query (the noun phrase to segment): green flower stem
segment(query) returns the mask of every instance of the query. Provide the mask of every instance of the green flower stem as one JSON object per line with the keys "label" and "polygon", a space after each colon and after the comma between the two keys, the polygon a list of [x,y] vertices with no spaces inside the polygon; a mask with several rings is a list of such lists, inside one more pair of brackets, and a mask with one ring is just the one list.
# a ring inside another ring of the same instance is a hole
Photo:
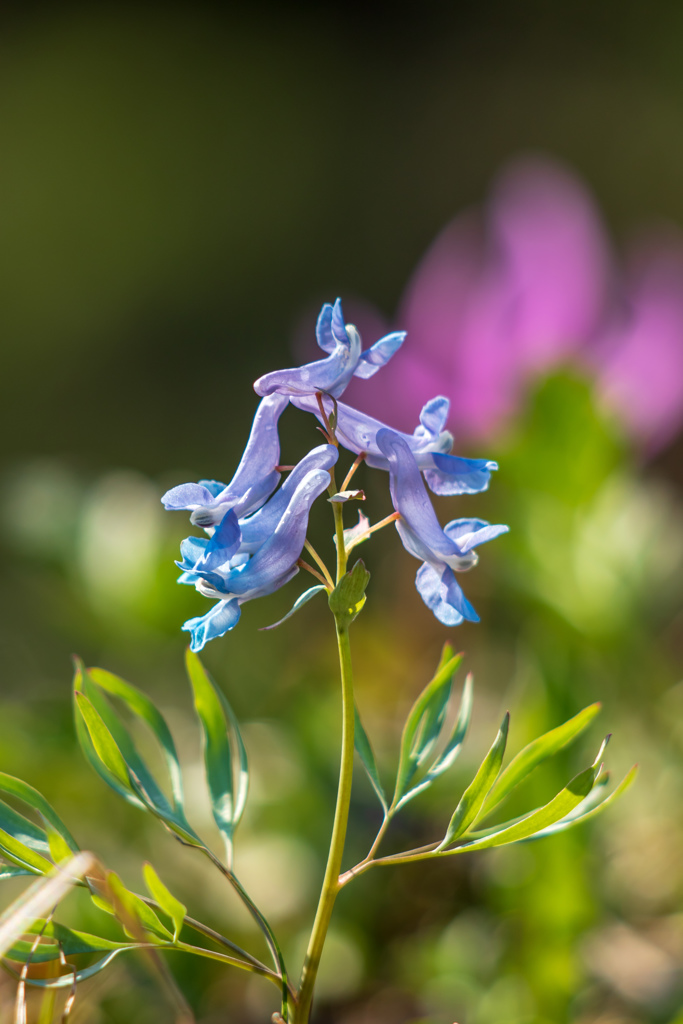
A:
{"label": "green flower stem", "polygon": [[[294,1010],[293,1024],[308,1024],[312,1002],[314,986],[335,900],[340,889],[340,872],[347,828],[352,782],[354,750],[354,707],[352,669],[348,625],[342,626],[336,619],[336,626],[342,686],[342,744],[340,774],[333,830],[327,864],[321,893],[302,973],[297,1006]],[[338,579],[346,571],[346,557],[343,541],[343,528],[340,524],[341,509],[338,516],[335,507],[335,523],[337,527],[338,553],[342,555],[342,561],[338,563]]]}
{"label": "green flower stem", "polygon": [[[345,546],[344,537],[343,512],[343,507],[341,503],[333,502],[332,504],[334,516],[337,557],[337,575],[336,582],[338,584],[346,572],[348,553]],[[340,648],[340,664],[341,662],[341,646]],[[344,669],[342,664],[342,678]]]}

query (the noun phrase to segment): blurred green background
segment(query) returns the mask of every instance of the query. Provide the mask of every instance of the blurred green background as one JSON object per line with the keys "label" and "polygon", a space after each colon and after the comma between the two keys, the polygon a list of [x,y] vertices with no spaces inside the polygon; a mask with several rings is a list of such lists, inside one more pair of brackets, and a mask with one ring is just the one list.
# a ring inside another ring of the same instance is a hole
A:
{"label": "blurred green background", "polygon": [[[151,693],[167,714],[184,755],[197,824],[211,831],[188,689],[183,675],[181,622],[204,604],[174,583],[177,543],[188,530],[182,516],[163,515],[158,498],[172,484],[205,477],[231,478],[256,404],[250,383],[261,373],[290,363],[299,323],[337,295],[371,301],[390,318],[414,266],[440,228],[464,206],[482,201],[501,163],[525,151],[564,159],[592,189],[617,244],[638,224],[664,220],[683,225],[683,8],[675,3],[426,3],[412,9],[389,4],[39,4],[28,1],[0,14],[0,315],[4,362],[0,383],[0,545],[1,764],[45,792],[80,840],[139,890],[141,859],[149,858],[194,914],[247,942],[259,943],[218,879],[103,787],[76,750],[69,701],[70,653],[119,673]],[[618,774],[636,760],[644,767],[637,786],[596,824],[538,844],[367,875],[341,897],[321,988],[317,1024],[681,1024],[683,999],[682,637],[680,608],[682,441],[676,439],[645,464],[597,409],[590,380],[558,371],[538,385],[512,427],[482,450],[458,446],[459,454],[498,457],[502,467],[489,494],[440,506],[444,518],[470,514],[510,523],[513,532],[488,550],[465,587],[483,619],[452,634],[476,677],[475,728],[462,768],[407,810],[393,842],[431,841],[489,742],[502,709],[511,708],[513,748],[597,699],[606,707],[583,752],[572,752],[527,788],[525,807],[540,801],[582,764],[607,729],[615,733],[608,760]],[[246,609],[238,630],[206,648],[206,660],[243,720],[255,778],[236,867],[283,935],[293,964],[300,960],[319,885],[335,787],[338,699],[331,624],[315,603],[277,633],[259,634],[291,604],[292,588]],[[353,630],[359,701],[383,765],[391,767],[405,709],[432,672],[446,633],[427,612],[413,588],[414,565],[389,530],[362,550],[374,578],[368,610]],[[129,959],[82,989],[73,1021],[152,1024],[171,1013],[145,965]],[[202,1024],[257,1024],[275,1009],[268,988],[177,959],[172,965]],[[360,780],[348,855],[362,856],[378,825],[373,796]],[[304,417],[288,411],[281,424],[285,462],[319,439]],[[11,1020],[12,981],[0,985],[3,1019]],[[323,510],[313,530],[330,554]],[[89,923],[75,897],[64,918]]]}

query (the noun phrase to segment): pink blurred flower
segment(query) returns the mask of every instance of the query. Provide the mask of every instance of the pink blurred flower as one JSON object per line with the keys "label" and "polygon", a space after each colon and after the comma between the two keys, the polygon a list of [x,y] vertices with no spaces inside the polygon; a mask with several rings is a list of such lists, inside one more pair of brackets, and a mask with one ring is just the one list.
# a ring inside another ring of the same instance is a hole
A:
{"label": "pink blurred flower", "polygon": [[675,237],[643,247],[632,256],[633,270],[622,280],[615,267],[600,217],[588,193],[570,173],[549,161],[527,160],[513,164],[500,176],[485,212],[468,212],[455,219],[440,234],[417,267],[401,301],[397,321],[409,334],[401,354],[373,381],[354,382],[348,392],[350,402],[404,429],[411,427],[422,404],[438,393],[451,398],[451,428],[474,440],[491,438],[516,414],[533,379],[571,360],[594,374],[599,397],[645,450],[651,451],[671,440],[683,421],[683,242]]}

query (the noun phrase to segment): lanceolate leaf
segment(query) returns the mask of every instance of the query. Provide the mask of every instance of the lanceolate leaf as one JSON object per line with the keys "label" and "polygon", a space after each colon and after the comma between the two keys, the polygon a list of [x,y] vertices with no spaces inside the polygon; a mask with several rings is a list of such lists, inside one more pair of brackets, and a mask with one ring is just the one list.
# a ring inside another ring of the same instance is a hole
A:
{"label": "lanceolate leaf", "polygon": [[[104,694],[103,689],[94,682],[89,670],[85,670],[83,678],[83,692],[97,712],[111,735],[123,758],[126,766],[128,779],[136,799],[142,799],[143,804],[150,804],[165,817],[171,816],[173,812],[170,804],[138,752],[128,730],[123,723]],[[179,777],[179,768],[175,758],[175,774]],[[176,786],[180,785],[176,778]]]}
{"label": "lanceolate leaf", "polygon": [[205,770],[212,802],[212,810],[215,821],[224,836],[230,860],[234,831],[244,811],[249,781],[246,751],[235,715],[227,700],[206,671],[197,655],[188,649],[186,653],[187,670],[193,690],[195,706],[203,730]]}
{"label": "lanceolate leaf", "polygon": [[[141,948],[138,943],[121,944],[121,946],[108,953],[95,963],[86,968],[78,970],[74,973],[70,971],[64,975],[51,979],[44,979],[26,978],[26,984],[35,987],[46,989],[52,989],[71,988],[103,971],[120,953]],[[55,949],[59,951],[58,945]]]}
{"label": "lanceolate leaf", "polygon": [[[439,689],[427,706],[424,714],[419,724],[413,747],[416,767],[421,767],[427,760],[439,738],[447,710],[451,691],[451,686],[444,686]],[[454,655],[451,645],[446,643],[443,649],[440,661],[437,667],[437,674],[453,659]]]}
{"label": "lanceolate leaf", "polygon": [[28,869],[19,867],[15,865],[0,865],[0,881],[11,878],[23,876],[35,877],[35,873]]}
{"label": "lanceolate leaf", "polygon": [[[418,767],[422,743],[431,744],[433,728],[443,714],[445,705],[444,696],[447,702],[454,675],[462,659],[462,655],[455,655],[441,662],[437,672],[416,700],[407,718],[402,735],[399,762],[393,804],[397,805],[404,794]],[[424,718],[431,724],[427,733],[420,732]]]}
{"label": "lanceolate leaf", "polygon": [[500,771],[506,745],[509,725],[509,713],[506,714],[492,746],[477,772],[472,782],[463,795],[452,817],[445,837],[438,849],[443,849],[469,829],[476,821],[486,798]]}
{"label": "lanceolate leaf", "polygon": [[46,939],[55,939],[52,943],[47,941],[36,947],[35,954],[31,958],[32,941],[21,939],[17,941],[5,955],[9,959],[20,962],[24,962],[29,959],[36,962],[46,962],[59,958],[60,942],[65,956],[70,956],[115,950],[120,951],[133,948],[130,942],[117,942],[84,932],[71,930],[63,925],[39,919],[24,931],[29,934],[41,934]]}
{"label": "lanceolate leaf", "polygon": [[183,791],[181,770],[175,745],[172,736],[165,720],[152,701],[140,690],[111,673],[98,668],[91,668],[88,673],[89,677],[98,687],[123,701],[129,709],[146,723],[153,733],[162,750],[168,769],[175,812],[182,811],[183,805]]}
{"label": "lanceolate leaf", "polygon": [[0,956],[5,955],[6,951],[30,928],[36,920],[43,918],[80,879],[97,868],[97,861],[91,853],[81,852],[72,857],[68,863],[57,867],[51,867],[47,876],[34,881],[4,912],[0,918]]}
{"label": "lanceolate leaf", "polygon": [[398,801],[395,810],[402,808],[406,803],[431,785],[433,781],[447,770],[454,763],[462,748],[467,732],[471,716],[473,700],[473,676],[469,673],[466,678],[457,719],[448,742],[423,778]]}
{"label": "lanceolate leaf", "polygon": [[307,590],[297,598],[289,612],[282,618],[275,623],[265,627],[261,627],[261,631],[265,631],[275,629],[290,618],[313,597],[319,592],[327,590],[326,586],[321,584],[314,586]]}
{"label": "lanceolate leaf", "polygon": [[564,831],[578,823],[585,821],[601,813],[613,802],[630,787],[639,772],[636,764],[614,790],[600,801],[592,800],[596,790],[602,789],[600,784],[603,776],[599,778],[592,792],[569,813],[555,823],[544,828],[534,834],[534,839],[552,835],[558,832]]}
{"label": "lanceolate leaf", "polygon": [[36,852],[48,856],[50,851],[46,831],[28,819],[0,800],[0,829],[2,829]]}
{"label": "lanceolate leaf", "polygon": [[595,783],[600,766],[592,765],[579,774],[547,804],[512,824],[500,826],[500,829],[485,837],[461,844],[453,852],[464,852],[500,846],[530,838],[566,816],[589,794]]}
{"label": "lanceolate leaf", "polygon": [[97,756],[109,775],[113,777],[121,787],[133,793],[133,789],[125,760],[111,733],[106,726],[101,716],[89,699],[81,692],[76,692],[76,706],[82,717],[88,732],[92,745]]}
{"label": "lanceolate leaf", "polygon": [[[188,823],[183,810],[180,767],[172,738],[164,719],[145,695],[119,678],[101,670],[94,670],[94,677],[77,662],[74,693],[77,711],[76,718],[77,729],[82,748],[92,766],[111,787],[131,803],[154,814],[178,837],[193,846],[204,846]],[[103,691],[109,692],[122,700],[132,712],[150,727],[164,754],[170,775],[172,798],[170,802],[140,756],[127,730],[109,703]]]}
{"label": "lanceolate leaf", "polygon": [[173,942],[177,941],[186,915],[187,909],[168,889],[159,877],[153,866],[149,863],[145,863],[143,871],[146,886],[151,896],[159,905],[162,910],[173,921],[174,927]]}
{"label": "lanceolate leaf", "polygon": [[34,874],[45,874],[53,868],[53,863],[4,830],[0,829],[0,854],[7,860],[18,867],[28,869]]}
{"label": "lanceolate leaf", "polygon": [[148,934],[163,942],[173,942],[172,934],[161,921],[153,909],[149,906],[136,894],[129,891],[114,872],[106,872],[106,889],[98,903],[102,908],[116,916],[129,936],[138,941],[143,941]]}
{"label": "lanceolate leaf", "polygon": [[47,831],[48,844],[55,862],[68,857],[72,854],[78,852],[78,846],[66,827],[49,803],[36,789],[19,779],[4,773],[0,772],[0,791],[4,792],[21,800],[39,814],[45,823]]}
{"label": "lanceolate leaf", "polygon": [[380,778],[373,750],[366,732],[362,724],[357,708],[354,708],[355,716],[355,722],[354,737],[355,747],[372,785],[385,812],[388,810],[388,804]]}
{"label": "lanceolate leaf", "polygon": [[598,702],[584,709],[568,721],[533,741],[520,751],[501,774],[489,795],[484,812],[487,813],[503,800],[514,787],[529,775],[542,762],[555,754],[581,734],[590,724],[602,707]]}

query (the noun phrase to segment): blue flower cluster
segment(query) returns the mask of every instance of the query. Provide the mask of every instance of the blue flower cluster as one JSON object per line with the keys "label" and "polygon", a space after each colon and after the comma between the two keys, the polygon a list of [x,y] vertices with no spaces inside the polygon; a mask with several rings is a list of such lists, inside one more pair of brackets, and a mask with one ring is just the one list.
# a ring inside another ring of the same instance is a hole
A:
{"label": "blue flower cluster", "polygon": [[[179,485],[161,498],[166,509],[190,511],[192,523],[203,528],[207,536],[182,541],[179,583],[194,585],[199,592],[217,602],[205,615],[188,620],[182,627],[191,633],[191,649],[198,652],[208,640],[223,635],[238,623],[243,602],[277,591],[298,572],[312,504],[332,483],[339,445],[363,458],[371,467],[388,471],[397,529],[406,550],[422,562],[415,583],[425,603],[442,623],[452,626],[479,618],[455,579],[455,572],[467,570],[477,563],[476,547],[508,530],[476,519],[458,519],[441,528],[424,483],[437,495],[472,494],[486,489],[497,463],[481,459],[464,459],[450,454],[454,438],[445,428],[450,402],[440,395],[426,404],[420,415],[420,422],[412,435],[404,434],[338,401],[353,376],[370,378],[395,354],[406,336],[401,331],[389,334],[364,351],[357,328],[344,322],[340,300],[324,305],[317,321],[316,338],[327,357],[297,368],[276,371],[260,377],[253,386],[261,398],[242,459],[229,485],[212,480]],[[333,442],[315,447],[292,470],[278,489],[281,475],[278,420],[289,403],[318,417]]]}

